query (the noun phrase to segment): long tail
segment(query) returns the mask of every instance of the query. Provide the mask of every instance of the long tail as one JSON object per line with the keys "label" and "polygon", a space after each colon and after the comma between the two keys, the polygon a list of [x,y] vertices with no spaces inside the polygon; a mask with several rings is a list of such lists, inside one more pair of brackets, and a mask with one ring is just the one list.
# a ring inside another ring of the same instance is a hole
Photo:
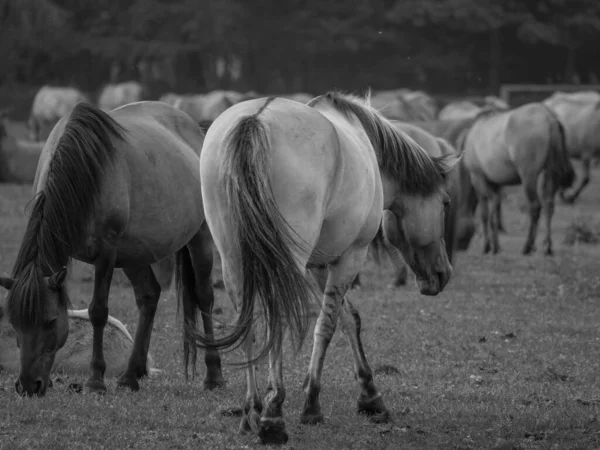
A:
{"label": "long tail", "polygon": [[178,308],[183,308],[183,361],[186,380],[188,379],[188,370],[191,361],[192,371],[192,377],[196,376],[196,367],[197,349],[195,345],[195,338],[197,327],[197,310],[199,310],[199,306],[196,302],[196,278],[188,248],[184,247],[176,253],[176,266],[175,270],[176,276],[176,288],[178,300]]}
{"label": "long tail", "polygon": [[230,223],[235,224],[236,232],[231,238],[239,247],[239,262],[243,278],[241,306],[237,323],[232,333],[212,343],[199,335],[196,342],[200,347],[237,348],[253,327],[255,305],[258,299],[261,307],[261,315],[266,325],[266,334],[261,351],[253,362],[265,357],[269,351],[280,353],[285,330],[288,326],[296,346],[300,347],[308,332],[310,306],[312,291],[294,256],[293,249],[299,250],[302,244],[298,236],[281,215],[276,204],[269,181],[270,157],[269,142],[265,126],[258,117],[268,102],[254,115],[242,118],[229,133],[222,166]]}
{"label": "long tail", "polygon": [[570,160],[566,143],[564,126],[556,115],[552,110],[542,103],[548,112],[551,119],[551,139],[549,153],[546,164],[546,169],[550,172],[553,179],[560,191],[562,196],[565,189],[569,188],[574,184],[576,177],[574,169]]}

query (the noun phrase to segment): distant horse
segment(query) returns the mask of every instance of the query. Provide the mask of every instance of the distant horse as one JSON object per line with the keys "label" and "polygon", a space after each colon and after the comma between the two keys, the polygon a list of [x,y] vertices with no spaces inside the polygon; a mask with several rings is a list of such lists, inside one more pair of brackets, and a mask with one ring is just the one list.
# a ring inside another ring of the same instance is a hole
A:
{"label": "distant horse", "polygon": [[[388,421],[389,414],[377,389],[361,343],[359,314],[345,295],[364,261],[369,244],[382,225],[386,243],[399,249],[417,277],[422,295],[435,295],[442,291],[450,278],[452,269],[447,257],[443,240],[444,211],[450,200],[444,188],[444,178],[456,161],[456,156],[434,159],[361,99],[334,93],[314,98],[308,105],[280,98],[251,100],[234,106],[217,118],[208,131],[200,160],[203,199],[207,221],[221,257],[226,290],[239,309],[238,321],[231,333],[214,343],[197,333],[198,346],[225,348],[242,345],[247,363],[247,392],[240,432],[257,432],[264,443],[281,443],[287,441],[282,409],[285,396],[282,361],[282,340],[288,327],[299,349],[308,331],[312,292],[306,274],[308,268],[325,296],[314,333],[313,354],[304,386],[306,397],[301,419],[302,423],[317,423],[324,419],[318,399],[325,353],[336,327],[338,315],[353,352],[355,372],[361,391],[357,410],[370,414],[375,421]],[[264,406],[258,395],[254,363],[269,354],[269,382]],[[259,307],[266,324],[266,336],[258,357],[254,358],[253,348],[255,307]]]}
{"label": "distant horse", "polygon": [[119,107],[127,104],[144,100],[147,98],[147,92],[145,87],[140,82],[134,81],[129,81],[118,83],[105,85],[100,92],[98,98],[98,107],[107,112]]}
{"label": "distant horse", "polygon": [[[88,373],[93,345],[93,330],[87,309],[81,310],[68,310],[69,335],[65,344],[61,349],[57,351],[53,366],[52,372],[76,375]],[[133,339],[122,322],[109,315],[103,341],[103,349],[106,365],[105,377],[117,377],[126,370],[128,358],[133,346]],[[4,371],[18,373],[20,368],[19,353],[14,329],[3,316],[3,311],[0,306],[0,372]],[[160,372],[156,367],[150,354],[148,354],[147,365],[147,370],[149,374]]]}
{"label": "distant horse", "polygon": [[45,85],[41,87],[34,97],[30,114],[27,123],[27,127],[29,131],[29,138],[33,141],[39,141],[44,139],[55,124],[64,116],[68,115],[78,102],[89,102],[88,97],[76,88],[70,87],[61,87]]}
{"label": "distant horse", "polygon": [[[459,162],[447,176],[446,188],[451,200],[445,216],[444,233],[444,237],[446,248],[446,252],[452,265],[455,245],[457,228],[458,214],[458,209],[461,199],[459,194],[460,182],[459,178],[460,174],[459,167]],[[394,122],[395,128],[406,134],[424,149],[425,149],[430,156],[438,158],[442,156],[455,154],[455,150],[451,147],[449,143],[443,139],[437,138],[424,130],[414,125],[408,123],[398,122]],[[391,286],[398,287],[406,284],[407,278],[407,268],[405,263],[398,253],[391,251],[390,256],[397,270],[395,279]],[[377,262],[381,261],[380,255],[382,234],[379,232],[371,245],[371,250],[373,251]],[[353,288],[361,284],[359,274],[355,279],[352,286]]]}
{"label": "distant horse", "polygon": [[[208,342],[214,334],[211,313],[214,298],[210,280],[212,265],[212,250],[206,238],[197,155],[204,141],[204,134],[190,118],[178,110],[160,102],[141,102],[127,105],[107,113],[89,104],[80,103],[54,127],[41,154],[34,184],[35,198],[23,240],[10,278],[0,278],[0,285],[10,290],[7,299],[7,314],[19,340],[22,365],[16,387],[19,393],[43,395],[48,387],[49,375],[56,353],[65,343],[69,332],[67,314],[70,303],[64,284],[70,257],[95,265],[94,293],[89,308],[89,317],[94,329],[91,374],[86,386],[93,392],[105,393],[104,373],[106,365],[102,347],[104,330],[108,316],[108,295],[114,268],[122,268],[133,287],[139,312],[139,320],[132,352],[126,369],[117,384],[139,390],[138,379],[147,374],[147,357],[152,327],[161,289],[150,265],[177,252],[178,298],[183,307],[185,329],[195,329],[196,310],[200,309]],[[216,350],[208,350],[205,358],[207,372],[204,384],[207,388],[223,385],[220,358]],[[190,355],[195,369],[195,346],[190,348],[187,332],[184,336],[184,362],[186,373]]]}
{"label": "distant horse", "polygon": [[[554,113],[541,103],[530,103],[510,111],[500,112],[485,112],[479,115],[465,137],[464,144],[464,164],[469,172],[480,206],[480,212],[484,238],[484,253],[499,251],[498,233],[499,207],[501,199],[499,190],[502,186],[522,184],[529,204],[530,222],[528,235],[522,253],[528,254],[534,251],[539,217],[543,208],[546,225],[546,235],[544,241],[544,253],[552,256],[551,221],[554,210],[554,199],[557,191],[568,188],[574,183],[575,175],[566,148],[563,126]],[[538,183],[541,177],[541,191],[538,193]],[[492,203],[491,211],[487,204]]]}
{"label": "distant horse", "polygon": [[592,91],[583,91],[581,92],[570,93],[556,92],[543,103],[554,111],[564,125],[567,145],[569,155],[581,159],[583,173],[578,186],[569,194],[561,192],[561,198],[567,203],[574,203],[590,180],[590,169],[591,161],[594,156],[600,156],[600,94]]}

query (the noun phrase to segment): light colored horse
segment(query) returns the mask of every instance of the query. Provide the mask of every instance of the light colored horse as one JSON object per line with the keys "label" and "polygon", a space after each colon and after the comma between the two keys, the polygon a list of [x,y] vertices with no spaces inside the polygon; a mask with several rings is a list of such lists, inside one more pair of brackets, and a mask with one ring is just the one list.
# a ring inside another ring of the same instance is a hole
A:
{"label": "light colored horse", "polygon": [[379,110],[382,115],[389,119],[406,121],[415,120],[430,120],[429,113],[425,113],[416,106],[412,104],[404,97],[406,90],[402,89],[396,90],[377,91],[367,95],[370,97],[370,102],[373,107]]}
{"label": "light colored horse", "polygon": [[130,81],[114,84],[107,84],[101,91],[98,98],[98,107],[105,111],[110,111],[114,109],[127,104],[144,100],[146,95],[144,86],[140,83],[136,81]]}
{"label": "light colored horse", "polygon": [[[257,432],[264,443],[281,443],[287,441],[282,409],[285,396],[282,361],[282,342],[287,329],[299,348],[308,331],[312,291],[305,275],[310,270],[324,296],[314,335],[313,353],[304,388],[306,395],[301,421],[306,424],[323,421],[319,398],[324,357],[339,318],[354,355],[355,374],[361,390],[357,410],[371,415],[374,421],[388,421],[389,414],[377,389],[361,343],[359,314],[345,295],[363,263],[370,243],[381,225],[387,244],[396,252],[400,250],[417,277],[421,293],[434,296],[442,291],[450,278],[452,269],[446,254],[443,238],[444,211],[450,200],[443,186],[445,177],[457,160],[454,156],[434,160],[413,141],[362,100],[335,92],[314,98],[308,105],[280,98],[257,99],[235,105],[217,118],[208,131],[200,160],[203,199],[207,220],[222,261],[224,283],[232,301],[238,306],[239,316],[232,333],[218,340],[215,345],[220,348],[242,345],[248,363],[246,400],[240,430]],[[254,363],[269,354],[269,384],[264,406],[258,395]],[[267,329],[264,344],[255,359],[253,347],[255,308],[259,308]],[[214,345],[197,334],[198,346]]]}
{"label": "light colored horse", "polygon": [[187,114],[198,123],[211,122],[215,120],[220,114],[233,105],[242,100],[243,96],[231,95],[226,91],[218,91],[212,91],[206,94],[201,94],[193,95],[189,94],[181,95],[171,93],[163,95],[160,100],[173,106],[179,109]]}
{"label": "light colored horse", "polygon": [[438,117],[439,120],[455,120],[475,117],[480,111],[481,107],[470,101],[462,100],[449,103],[442,108],[439,112]]}
{"label": "light colored horse", "polygon": [[[468,171],[479,202],[484,239],[484,253],[491,251],[496,254],[499,250],[498,233],[499,212],[501,199],[499,190],[502,186],[522,184],[529,205],[530,223],[529,231],[523,250],[523,254],[528,254],[535,250],[535,242],[540,214],[543,208],[546,225],[546,235],[544,239],[544,253],[552,256],[551,221],[554,210],[554,198],[557,191],[572,186],[575,176],[566,148],[563,127],[554,113],[541,103],[530,103],[510,111],[500,112],[485,112],[478,116],[466,135],[464,142],[464,164]],[[490,211],[489,202],[493,205]]]}
{"label": "light colored horse", "polygon": [[70,87],[58,87],[45,85],[41,87],[34,97],[30,114],[27,124],[29,132],[29,136],[32,141],[39,141],[45,139],[50,130],[63,116],[68,115],[78,102],[89,102],[88,97],[76,88]]}
{"label": "light colored horse", "polygon": [[570,156],[580,158],[582,165],[582,176],[578,186],[569,194],[560,195],[566,203],[573,203],[590,181],[590,169],[591,161],[594,156],[600,156],[600,94],[593,91],[584,91],[572,93],[557,92],[543,102],[544,104],[553,110],[562,122],[565,128],[567,146]]}
{"label": "light colored horse", "polygon": [[[51,372],[73,375],[88,374],[92,352],[93,330],[87,309],[80,310],[68,310],[69,334],[64,346],[57,351]],[[127,362],[133,346],[133,339],[123,323],[109,315],[103,342],[103,348],[106,364],[105,377],[117,377],[126,370]],[[19,350],[16,344],[16,334],[0,307],[0,371],[18,373],[20,369]],[[147,371],[150,376],[161,371],[155,367],[153,359],[149,352],[147,362]]]}
{"label": "light colored horse", "polygon": [[[457,238],[456,234],[458,230],[457,221],[459,220],[458,209],[460,206],[461,197],[459,192],[460,184],[459,177],[461,173],[459,163],[451,170],[446,179],[446,190],[450,197],[450,204],[446,212],[444,228],[444,239],[446,248],[446,252],[451,263],[453,263],[454,249]],[[426,151],[433,158],[438,158],[456,153],[449,143],[444,139],[436,137],[415,125],[402,122],[394,122],[395,128],[409,136]],[[393,282],[389,287],[398,287],[406,284],[408,271],[406,264],[399,254],[392,252],[390,255],[397,270],[395,278]],[[374,252],[376,262],[381,262],[380,254],[381,247],[381,233],[378,233],[372,244],[371,248]],[[355,287],[361,285],[359,274],[351,287]]]}
{"label": "light colored horse", "polygon": [[[184,313],[184,365],[187,371],[190,354],[195,369],[195,346],[190,348],[188,335],[196,326],[197,309],[201,310],[205,332],[209,338],[213,335],[211,311],[214,299],[210,279],[212,267],[212,250],[204,222],[197,154],[204,141],[204,133],[190,117],[178,110],[160,102],[131,103],[107,113],[89,104],[80,103],[54,127],[41,154],[34,183],[35,197],[23,240],[10,278],[0,278],[0,285],[8,289],[7,314],[20,343],[21,366],[16,388],[19,393],[43,395],[48,387],[50,372],[57,352],[67,341],[69,299],[64,286],[69,261],[72,257],[95,266],[94,293],[88,309],[93,329],[93,349],[87,385],[92,392],[105,393],[104,373],[106,365],[102,344],[104,331],[108,318],[108,297],[114,268],[122,268],[132,285],[139,312],[139,319],[132,352],[125,372],[119,377],[118,384],[135,390],[139,389],[138,379],[147,374],[147,356],[153,323],[161,290],[151,265],[177,252],[178,297]],[[205,358],[207,369],[205,388],[224,385],[218,351],[209,350]]]}

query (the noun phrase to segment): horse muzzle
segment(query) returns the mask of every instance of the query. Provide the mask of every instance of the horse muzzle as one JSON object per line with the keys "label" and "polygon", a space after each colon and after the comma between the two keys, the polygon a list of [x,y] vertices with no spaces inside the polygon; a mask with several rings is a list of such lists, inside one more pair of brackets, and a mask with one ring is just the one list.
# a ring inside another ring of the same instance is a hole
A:
{"label": "horse muzzle", "polygon": [[15,383],[15,387],[16,391],[19,395],[26,396],[30,397],[35,395],[37,396],[41,396],[45,395],[46,390],[48,386],[43,380],[43,379],[39,377],[35,379],[29,378],[19,377]]}

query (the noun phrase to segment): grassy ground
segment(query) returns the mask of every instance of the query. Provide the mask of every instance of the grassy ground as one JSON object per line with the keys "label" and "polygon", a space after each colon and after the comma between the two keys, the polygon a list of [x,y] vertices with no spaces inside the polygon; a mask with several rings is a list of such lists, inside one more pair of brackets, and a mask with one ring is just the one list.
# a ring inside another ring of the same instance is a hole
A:
{"label": "grassy ground", "polygon": [[[520,255],[528,220],[520,211],[521,193],[510,194],[504,213],[509,234],[501,236],[502,254],[482,256],[479,236],[468,253],[459,254],[454,277],[445,291],[437,297],[420,296],[411,278],[409,286],[396,291],[385,288],[393,273],[389,264],[378,270],[371,261],[366,264],[363,289],[351,295],[362,316],[364,346],[376,375],[375,379],[393,416],[392,424],[376,425],[356,414],[357,387],[353,377],[351,351],[339,330],[326,357],[321,402],[327,419],[322,426],[301,426],[298,419],[303,400],[301,385],[309,359],[311,338],[298,357],[287,356],[285,362],[286,402],[284,407],[291,439],[286,448],[329,449],[401,448],[406,449],[600,449],[600,385],[598,381],[600,344],[600,303],[599,246],[589,245],[563,246],[566,228],[575,217],[585,215],[592,223],[600,218],[600,171],[594,170],[593,181],[576,206],[557,205],[555,225],[555,258]],[[150,349],[163,374],[144,381],[138,394],[116,390],[115,381],[109,379],[109,393],[104,397],[73,393],[65,387],[72,382],[85,382],[84,378],[63,380],[43,398],[19,398],[14,391],[14,375],[0,374],[0,449],[135,448],[152,449],[217,448],[259,448],[258,438],[237,435],[239,418],[224,416],[223,411],[242,405],[245,387],[243,372],[225,366],[228,388],[215,392],[202,391],[203,365],[199,365],[200,378],[186,383],[181,367],[180,336],[174,292],[163,293]],[[23,210],[29,198],[30,186],[1,185],[0,190],[0,274],[10,273],[26,221]],[[134,331],[137,317],[132,291],[125,283],[115,283],[111,288],[110,312]],[[88,305],[93,284],[83,280],[90,268],[75,263],[69,290],[75,307]],[[217,291],[218,306],[224,309],[216,318],[229,319],[232,310],[222,291]],[[240,361],[241,353],[226,354],[225,362]],[[264,387],[267,367],[261,366],[258,372]]]}

